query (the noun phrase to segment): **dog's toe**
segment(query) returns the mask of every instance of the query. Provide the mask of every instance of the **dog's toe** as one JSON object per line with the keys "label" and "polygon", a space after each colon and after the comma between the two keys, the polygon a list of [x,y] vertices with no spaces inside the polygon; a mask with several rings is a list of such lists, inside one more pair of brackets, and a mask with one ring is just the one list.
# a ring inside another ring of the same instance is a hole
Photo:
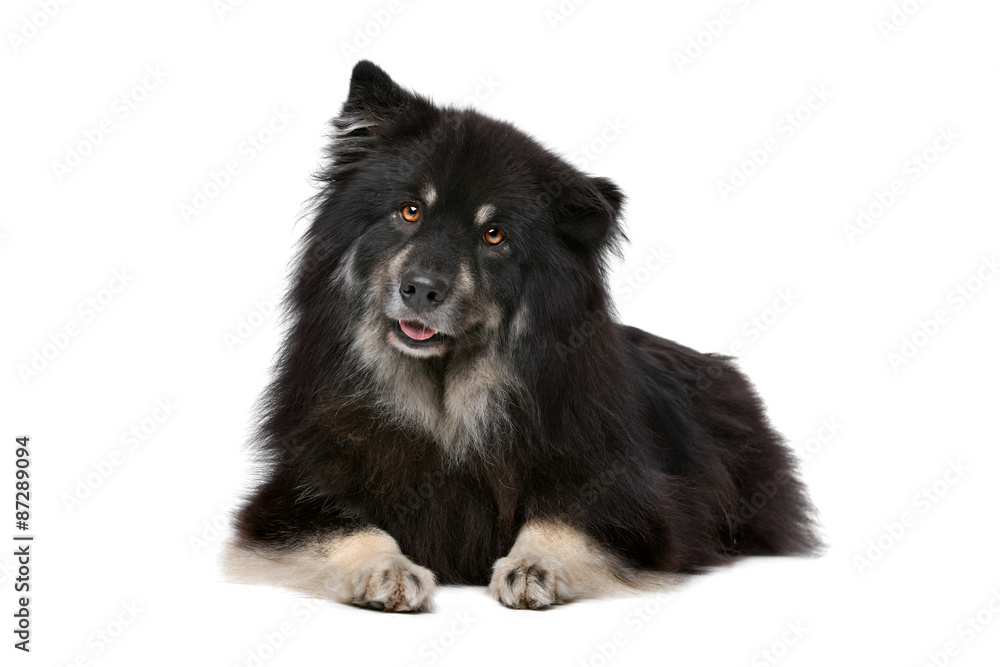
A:
{"label": "dog's toe", "polygon": [[373,558],[356,572],[353,593],[352,604],[382,611],[398,612],[415,611],[425,611],[431,609],[435,581],[433,573],[429,570],[413,563],[403,555],[389,555]]}
{"label": "dog's toe", "polygon": [[488,591],[492,597],[508,607],[520,609],[541,609],[570,600],[572,595],[564,574],[564,567],[555,559],[533,553],[501,558],[495,563],[493,576]]}

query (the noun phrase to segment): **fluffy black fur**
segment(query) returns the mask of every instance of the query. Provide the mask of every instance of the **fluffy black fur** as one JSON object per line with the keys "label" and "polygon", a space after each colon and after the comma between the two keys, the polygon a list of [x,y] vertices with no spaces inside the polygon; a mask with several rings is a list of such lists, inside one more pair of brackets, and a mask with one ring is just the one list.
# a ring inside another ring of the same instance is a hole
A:
{"label": "fluffy black fur", "polygon": [[[362,61],[353,72],[348,99],[337,119],[311,226],[306,234],[287,304],[290,326],[264,406],[258,446],[266,462],[266,477],[238,513],[236,527],[242,545],[289,549],[317,537],[373,526],[387,531],[414,562],[431,569],[442,583],[487,584],[494,562],[508,552],[522,524],[533,518],[557,519],[585,532],[636,568],[690,573],[748,554],[805,554],[817,547],[808,499],[794,473],[793,457],[769,424],[753,387],[726,357],[701,353],[613,320],[606,284],[606,260],[623,238],[619,221],[624,196],[611,181],[583,174],[510,125],[469,110],[443,108],[396,85],[378,66]],[[418,360],[378,338],[377,363],[358,353],[359,323],[373,319],[391,327],[391,319],[373,310],[391,259],[412,246],[408,260],[454,283],[463,261],[476,282],[441,354]],[[482,420],[445,433],[401,410],[416,392],[431,392],[442,411],[449,386],[489,355],[505,373]],[[406,228],[394,217],[401,203],[418,200],[428,183],[438,195],[417,229]],[[498,248],[485,246],[472,216],[487,201],[496,208],[494,224],[506,237]],[[399,378],[388,382],[372,364],[400,364]]]}

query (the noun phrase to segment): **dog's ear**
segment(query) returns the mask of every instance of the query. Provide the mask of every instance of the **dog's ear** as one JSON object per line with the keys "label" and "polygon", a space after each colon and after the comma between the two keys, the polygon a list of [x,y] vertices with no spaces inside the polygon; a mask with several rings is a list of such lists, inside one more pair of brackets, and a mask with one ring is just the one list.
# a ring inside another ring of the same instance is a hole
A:
{"label": "dog's ear", "polygon": [[349,92],[342,114],[355,114],[372,120],[389,119],[406,108],[416,97],[401,87],[382,69],[370,61],[362,60],[354,66],[349,86]]}
{"label": "dog's ear", "polygon": [[362,60],[354,66],[349,87],[349,93],[340,113],[332,122],[334,130],[333,141],[329,151],[336,164],[341,167],[358,161],[371,149],[379,135],[411,109],[428,104],[425,100],[401,87],[382,69],[370,61]]}
{"label": "dog's ear", "polygon": [[556,201],[556,229],[573,243],[591,249],[599,247],[608,240],[621,234],[618,221],[624,202],[624,195],[614,182],[604,177],[590,177],[582,176],[568,184]]}

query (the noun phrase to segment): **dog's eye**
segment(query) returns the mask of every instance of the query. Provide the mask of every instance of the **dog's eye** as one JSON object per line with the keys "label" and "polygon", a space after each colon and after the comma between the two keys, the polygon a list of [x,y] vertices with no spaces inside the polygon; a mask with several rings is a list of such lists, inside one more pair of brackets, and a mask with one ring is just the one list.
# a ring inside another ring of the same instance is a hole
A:
{"label": "dog's eye", "polygon": [[418,205],[414,203],[407,203],[402,206],[399,211],[401,216],[406,222],[413,223],[417,222],[420,217],[420,210]]}
{"label": "dog's eye", "polygon": [[504,239],[504,234],[499,228],[490,228],[485,231],[484,238],[485,242],[495,246],[500,244]]}

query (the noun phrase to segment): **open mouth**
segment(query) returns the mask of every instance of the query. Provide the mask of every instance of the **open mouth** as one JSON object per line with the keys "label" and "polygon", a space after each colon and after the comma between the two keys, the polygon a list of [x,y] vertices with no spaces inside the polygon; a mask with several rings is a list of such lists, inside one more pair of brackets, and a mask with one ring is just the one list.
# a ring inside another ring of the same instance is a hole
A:
{"label": "open mouth", "polygon": [[446,335],[415,320],[397,320],[393,328],[394,335],[402,342],[408,346],[418,348],[435,346],[443,342],[447,339]]}

